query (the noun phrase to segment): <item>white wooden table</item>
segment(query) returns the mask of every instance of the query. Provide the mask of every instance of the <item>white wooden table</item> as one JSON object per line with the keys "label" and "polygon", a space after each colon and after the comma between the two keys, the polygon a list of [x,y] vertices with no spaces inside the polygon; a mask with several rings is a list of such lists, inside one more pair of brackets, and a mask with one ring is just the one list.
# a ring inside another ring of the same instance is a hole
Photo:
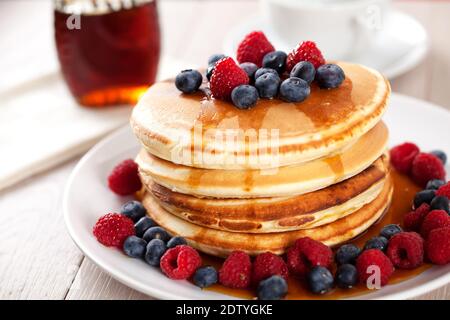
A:
{"label": "white wooden table", "polygon": [[[62,195],[65,183],[71,171],[79,159],[78,157],[49,171],[31,178],[0,193],[0,299],[151,299],[119,283],[100,270],[79,251],[66,232],[62,216]],[[162,26],[164,54],[203,66],[210,52],[221,52],[221,43],[228,30],[248,14],[257,10],[257,1],[168,1],[160,0],[160,21]],[[450,81],[450,45],[448,41],[450,2],[425,1],[397,1],[395,6],[413,15],[423,23],[431,37],[432,50],[426,61],[414,70],[391,82],[395,91],[421,98],[450,108],[450,91],[447,86]],[[450,299],[450,285],[420,297],[426,299]]]}

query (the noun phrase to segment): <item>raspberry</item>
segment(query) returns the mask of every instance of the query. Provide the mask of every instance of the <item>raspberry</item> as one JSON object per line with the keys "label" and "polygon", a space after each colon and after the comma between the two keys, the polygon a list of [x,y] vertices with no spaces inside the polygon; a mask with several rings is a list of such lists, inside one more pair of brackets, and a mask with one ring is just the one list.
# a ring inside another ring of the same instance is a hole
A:
{"label": "raspberry", "polygon": [[332,252],[330,248],[322,243],[306,237],[297,240],[291,248],[287,252],[287,262],[290,273],[302,278],[315,266],[322,266],[327,268],[331,265],[332,259]]}
{"label": "raspberry", "polygon": [[132,159],[128,159],[121,162],[116,166],[114,168],[108,177],[108,185],[111,190],[117,194],[122,196],[129,195],[140,190],[142,186],[138,173],[138,166]]}
{"label": "raspberry", "polygon": [[394,266],[403,269],[413,269],[419,266],[423,263],[424,253],[424,242],[420,235],[415,232],[400,232],[392,237],[389,242],[387,250],[387,255],[390,259]]}
{"label": "raspberry", "polygon": [[432,210],[424,219],[421,228],[420,232],[423,238],[427,239],[430,232],[435,229],[445,227],[450,227],[450,217],[445,210]]}
{"label": "raspberry", "polygon": [[394,268],[390,260],[381,250],[375,249],[370,249],[362,252],[358,258],[357,257],[356,266],[358,271],[360,283],[367,284],[367,280],[376,273],[369,269],[369,267],[376,266],[380,269],[380,285],[383,286],[387,284],[391,275],[393,274]]}
{"label": "raspberry", "polygon": [[244,85],[249,83],[249,79],[247,73],[238,66],[233,59],[229,57],[225,57],[217,62],[214,69],[210,82],[210,88],[212,93],[215,98],[222,99],[230,99],[232,90],[236,87],[240,85]]}
{"label": "raspberry", "polygon": [[175,247],[167,250],[161,258],[160,267],[163,273],[167,275],[170,279],[179,280],[186,279],[192,276],[195,272],[202,264],[202,260],[199,254],[196,250],[191,247],[187,245],[179,245]]}
{"label": "raspberry", "polygon": [[275,50],[273,46],[268,40],[265,35],[262,31],[254,31],[245,36],[245,37],[240,43],[237,50],[237,60],[239,63],[250,62],[255,64],[259,67],[261,67],[263,58],[266,54]]}
{"label": "raspberry", "polygon": [[227,258],[219,271],[219,282],[223,285],[232,288],[246,288],[250,285],[251,275],[251,271],[252,267],[250,257],[245,252],[241,251],[233,251]]}
{"label": "raspberry", "polygon": [[439,188],[436,192],[436,196],[444,196],[448,198],[450,201],[450,182],[447,182],[447,183]]}
{"label": "raspberry", "polygon": [[311,41],[305,41],[298,44],[296,48],[292,49],[294,50],[288,54],[286,63],[287,71],[291,71],[294,66],[298,63],[302,61],[308,61],[313,64],[316,69],[322,65],[325,64],[325,60],[321,52],[317,47],[315,43]]}
{"label": "raspberry", "polygon": [[252,272],[252,282],[254,285],[258,285],[260,281],[264,280],[274,275],[278,275],[282,277],[287,281],[288,273],[288,269],[286,264],[282,258],[270,252],[266,252],[258,255],[253,263]]}
{"label": "raspberry", "polygon": [[390,156],[391,162],[395,169],[401,173],[406,174],[410,174],[412,165],[414,159],[420,152],[419,148],[414,143],[406,142],[404,144],[398,145],[391,149]]}
{"label": "raspberry", "polygon": [[412,211],[408,213],[404,216],[403,225],[406,230],[415,231],[419,231],[421,227],[423,221],[426,216],[430,211],[430,205],[426,203],[422,203],[415,211]]}
{"label": "raspberry", "polygon": [[421,186],[425,187],[426,183],[431,180],[436,179],[445,180],[445,170],[443,165],[441,161],[437,156],[427,153],[419,153],[414,159],[412,165],[412,177],[416,183],[417,183]]}
{"label": "raspberry", "polygon": [[121,214],[115,213],[109,213],[99,218],[93,228],[93,233],[99,242],[106,246],[122,248],[124,240],[132,235],[135,235],[134,223],[131,219]]}
{"label": "raspberry", "polygon": [[450,227],[445,227],[443,228],[435,229],[431,231],[426,242],[425,249],[426,254],[428,258],[431,262],[435,264],[442,265],[446,264],[450,262]]}

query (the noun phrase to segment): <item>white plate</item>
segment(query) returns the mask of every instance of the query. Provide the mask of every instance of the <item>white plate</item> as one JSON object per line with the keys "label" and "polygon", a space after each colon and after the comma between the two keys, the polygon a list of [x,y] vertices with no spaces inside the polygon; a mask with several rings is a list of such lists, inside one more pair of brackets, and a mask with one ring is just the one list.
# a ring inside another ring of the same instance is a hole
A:
{"label": "white plate", "polygon": [[[404,13],[397,11],[392,11],[387,16],[384,22],[384,28],[374,36],[373,42],[367,51],[355,57],[349,57],[345,60],[369,66],[383,73],[387,78],[392,79],[414,68],[425,57],[428,50],[428,38],[427,33],[421,24],[412,17]],[[265,23],[263,17],[255,16],[250,18],[230,31],[225,39],[223,48],[225,53],[231,56],[235,56],[236,49],[238,44],[248,32],[255,30],[262,30],[277,49],[288,52],[292,50],[297,43],[287,43],[282,39]],[[327,57],[331,59],[334,57]]]}
{"label": "white plate", "polygon": [[[154,297],[166,299],[227,299],[232,297],[209,291],[203,291],[186,281],[174,281],[167,278],[156,268],[150,267],[142,261],[129,258],[116,249],[107,248],[98,243],[92,234],[92,227],[101,215],[118,210],[127,199],[115,196],[108,188],[106,182],[109,171],[120,161],[126,158],[133,158],[137,153],[139,146],[128,125],[114,133],[93,147],[80,161],[71,175],[66,187],[63,206],[66,224],[71,236],[83,253],[114,278],[135,289]],[[384,119],[391,130],[391,144],[396,144],[407,140],[415,142],[425,150],[441,149],[450,154],[450,113],[443,109],[422,101],[399,95],[393,93],[390,107]],[[378,291],[357,298],[367,298],[403,299],[420,295],[444,285],[450,282],[450,265],[442,267],[433,267],[413,279],[394,285],[389,285]]]}

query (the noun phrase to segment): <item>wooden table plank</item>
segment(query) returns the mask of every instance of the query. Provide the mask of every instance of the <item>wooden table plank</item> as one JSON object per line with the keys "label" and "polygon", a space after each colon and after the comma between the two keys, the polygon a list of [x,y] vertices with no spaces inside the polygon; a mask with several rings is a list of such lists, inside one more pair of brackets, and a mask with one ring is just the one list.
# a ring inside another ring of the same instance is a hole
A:
{"label": "wooden table plank", "polygon": [[417,297],[412,300],[450,300],[450,285],[448,285],[423,295]]}
{"label": "wooden table plank", "polygon": [[132,289],[122,284],[103,272],[92,262],[87,258],[85,258],[74,281],[66,298],[69,300],[99,299],[106,300],[148,300],[153,298]]}
{"label": "wooden table plank", "polygon": [[71,240],[64,225],[62,213],[62,198],[63,188],[70,172],[75,164],[74,160],[51,171],[29,179],[12,188],[5,190],[0,194],[0,299],[63,299],[67,293],[77,272],[83,256]]}

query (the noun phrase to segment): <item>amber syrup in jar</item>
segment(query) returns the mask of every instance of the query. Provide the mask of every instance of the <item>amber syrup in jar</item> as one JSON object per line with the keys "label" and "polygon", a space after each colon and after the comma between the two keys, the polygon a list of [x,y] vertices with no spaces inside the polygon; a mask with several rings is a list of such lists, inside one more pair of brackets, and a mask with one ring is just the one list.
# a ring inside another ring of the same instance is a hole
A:
{"label": "amber syrup in jar", "polygon": [[54,17],[56,46],[63,76],[71,92],[81,105],[96,107],[121,104],[135,104],[143,92],[155,81],[160,53],[160,33],[156,0],[57,0],[55,4]]}

